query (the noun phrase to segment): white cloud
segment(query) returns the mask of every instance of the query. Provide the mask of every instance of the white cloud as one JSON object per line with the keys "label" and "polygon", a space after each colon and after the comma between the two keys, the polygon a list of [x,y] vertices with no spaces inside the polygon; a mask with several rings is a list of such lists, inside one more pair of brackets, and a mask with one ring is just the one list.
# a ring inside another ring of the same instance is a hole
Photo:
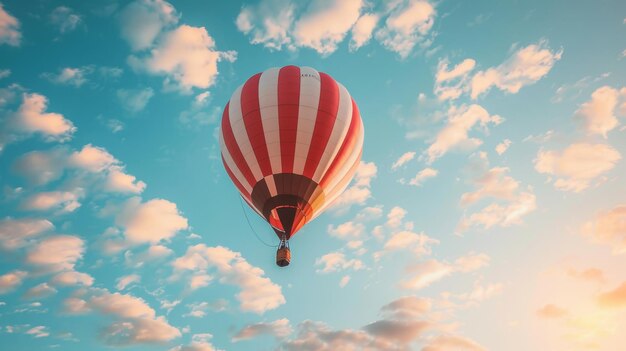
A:
{"label": "white cloud", "polygon": [[392,170],[396,170],[398,168],[404,165],[415,157],[416,153],[414,152],[406,152],[397,159],[392,165]]}
{"label": "white cloud", "polygon": [[45,239],[40,242],[32,249],[28,253],[26,257],[26,262],[33,265],[39,266],[42,270],[54,272],[67,270],[72,271],[76,263],[83,257],[84,247],[84,241],[79,237],[67,235],[57,235]]}
{"label": "white cloud", "polygon": [[116,282],[117,282],[116,287],[117,290],[124,290],[132,284],[136,284],[140,282],[141,281],[141,277],[139,275],[135,274],[131,274],[129,275],[123,276],[117,279]]}
{"label": "white cloud", "polygon": [[61,191],[51,191],[49,192],[44,192],[36,193],[28,197],[21,202],[20,207],[22,210],[37,211],[41,211],[56,210],[60,213],[65,213],[72,212],[81,206],[79,200],[81,196],[80,191],[75,192]]}
{"label": "white cloud", "polygon": [[194,334],[192,337],[192,343],[186,346],[180,345],[173,348],[168,351],[222,351],[224,350],[219,350],[214,347],[210,341],[213,336],[207,332],[202,334]]}
{"label": "white cloud", "polygon": [[460,257],[453,263],[445,262],[433,259],[416,264],[407,268],[412,277],[400,283],[400,287],[404,289],[409,289],[418,290],[427,287],[436,282],[456,272],[472,272],[488,265],[490,258],[485,254],[481,254],[471,253]]}
{"label": "white cloud", "polygon": [[476,180],[475,183],[478,187],[475,191],[462,194],[460,203],[463,207],[468,206],[485,198],[493,198],[507,200],[514,200],[517,194],[519,187],[519,182],[507,174],[510,170],[505,167],[495,167],[490,169],[483,175]]}
{"label": "white cloud", "polygon": [[351,278],[349,275],[344,275],[340,281],[339,286],[342,288],[346,286],[349,282]]}
{"label": "white cloud", "polygon": [[461,351],[486,351],[486,349],[474,341],[466,338],[453,335],[439,335],[428,342],[421,351],[446,351],[450,350]]}
{"label": "white cloud", "polygon": [[435,84],[434,93],[440,101],[451,100],[456,99],[469,90],[468,82],[469,74],[474,68],[476,64],[476,61],[468,58],[455,66],[451,69],[448,68],[449,64],[448,58],[439,61],[435,78]]}
{"label": "white cloud", "polygon": [[149,73],[159,75],[165,75],[165,87],[178,89],[183,92],[190,92],[193,87],[207,89],[213,85],[218,74],[217,62],[224,60],[232,62],[236,59],[236,52],[232,51],[222,52],[216,50],[214,39],[210,36],[204,27],[194,27],[186,25],[182,25],[177,28],[164,34],[154,49],[150,51],[150,55],[144,57],[134,56],[129,57],[129,62],[133,68],[139,71],[144,70]]}
{"label": "white cloud", "polygon": [[43,219],[28,218],[18,219],[6,218],[0,221],[0,248],[4,250],[14,250],[25,246],[33,239],[44,233],[52,230],[54,226],[50,221]]}
{"label": "white cloud", "polygon": [[130,112],[135,113],[142,111],[146,106],[154,94],[154,90],[148,86],[147,88],[137,89],[121,89],[117,90],[116,94],[118,99],[122,104],[123,107]]}
{"label": "white cloud", "polygon": [[248,325],[236,332],[231,340],[235,342],[252,339],[261,335],[271,335],[278,339],[284,338],[288,336],[293,332],[288,319],[283,318],[272,322],[261,322]]}
{"label": "white cloud", "polygon": [[383,27],[376,32],[376,37],[381,44],[389,50],[395,52],[403,59],[407,57],[416,45],[425,41],[425,38],[433,26],[436,12],[432,4],[427,1],[417,0],[406,0],[404,1],[394,1],[388,3],[390,13],[384,22]]}
{"label": "white cloud", "polygon": [[179,16],[176,12],[175,8],[168,2],[161,0],[138,0],[130,3],[120,13],[121,32],[122,36],[129,44],[134,51],[150,48],[157,37],[163,30],[176,24],[179,20]]}
{"label": "white cloud", "polygon": [[0,79],[6,78],[10,76],[12,72],[11,71],[10,69],[0,69]]}
{"label": "white cloud", "polygon": [[331,224],[329,224],[327,229],[329,234],[340,239],[345,240],[350,240],[358,238],[364,233],[365,227],[363,224],[357,222],[350,221],[337,225],[336,227]]}
{"label": "white cloud", "polygon": [[575,114],[576,118],[582,121],[585,130],[590,134],[598,134],[607,139],[607,133],[619,125],[619,123],[614,113],[618,104],[620,93],[618,90],[608,86],[604,86],[595,90],[592,94],[590,100],[582,104]]}
{"label": "white cloud", "polygon": [[88,274],[80,272],[72,271],[66,271],[57,274],[51,279],[51,283],[55,285],[63,286],[78,285],[87,286],[91,286],[94,281],[93,277]]}
{"label": "white cloud", "polygon": [[548,151],[540,150],[534,162],[536,170],[540,173],[551,175],[557,177],[554,183],[555,188],[564,191],[570,191],[579,192],[589,187],[594,180],[613,169],[616,164],[621,158],[620,152],[608,145],[602,144],[576,143],[569,145],[563,152],[555,151]]}
{"label": "white cloud", "polygon": [[0,3],[0,45],[5,44],[13,46],[19,46],[21,41],[22,35],[20,31],[20,24],[18,20],[10,14],[4,9],[3,4]]}
{"label": "white cloud", "polygon": [[402,223],[402,221],[407,213],[407,211],[399,206],[396,206],[391,209],[387,215],[387,220],[386,225],[391,228],[398,228]]}
{"label": "white cloud", "polygon": [[48,101],[45,96],[35,93],[25,93],[22,95],[23,101],[17,111],[11,114],[0,132],[0,150],[8,143],[18,140],[31,134],[38,133],[42,135],[46,141],[56,141],[63,142],[69,140],[76,129],[73,124],[62,115],[58,113],[46,112]]}
{"label": "white cloud", "polygon": [[101,335],[108,344],[115,345],[123,345],[143,343],[153,343],[170,341],[181,336],[181,332],[176,328],[170,325],[163,316],[156,316],[156,312],[142,299],[127,294],[113,293],[101,289],[95,290],[94,288],[93,295],[86,300],[77,299],[83,303],[72,302],[70,305],[74,305],[81,306],[82,310],[78,308],[78,312],[85,312],[90,309],[99,311],[100,313],[116,316],[116,320],[103,331]]}
{"label": "white cloud", "polygon": [[438,170],[428,167],[427,167],[418,172],[415,177],[410,180],[408,184],[419,187],[423,184],[423,182],[430,178],[436,177],[438,174]]}
{"label": "white cloud", "polygon": [[358,19],[352,28],[351,33],[351,38],[350,42],[349,47],[351,51],[355,51],[369,42],[372,36],[374,30],[380,18],[380,15],[373,13],[363,13]]}
{"label": "white cloud", "polygon": [[142,192],[146,187],[146,183],[142,181],[137,180],[135,176],[125,173],[122,168],[116,167],[112,167],[108,173],[105,185],[105,190],[113,192],[138,194]]}
{"label": "white cloud", "polygon": [[47,151],[33,151],[23,155],[15,162],[13,168],[18,174],[26,178],[29,183],[35,185],[44,185],[61,177],[66,164],[67,154],[65,148],[57,148]]}
{"label": "white cloud", "polygon": [[508,139],[506,139],[497,145],[495,149],[499,156],[505,153],[508,149],[512,143],[512,141]]}
{"label": "white cloud", "polygon": [[208,247],[202,243],[194,246],[189,247],[185,255],[176,259],[172,264],[177,272],[192,271],[198,273],[202,273],[212,268],[216,269],[220,282],[238,286],[241,290],[237,295],[241,310],[259,313],[274,309],[285,303],[285,299],[281,291],[281,287],[275,284],[268,278],[264,276],[264,270],[249,264],[238,252],[234,252],[227,248],[219,246],[215,247]]}
{"label": "white cloud", "polygon": [[336,51],[338,44],[343,41],[347,33],[359,19],[360,12],[363,5],[363,0],[335,0],[331,1],[315,0],[310,2],[305,12],[294,24],[293,33],[294,44],[301,47],[308,47],[313,49],[322,55],[328,55]]}
{"label": "white cloud", "polygon": [[28,299],[37,299],[44,298],[51,295],[56,294],[57,290],[46,283],[45,282],[37,285],[29,289],[25,292],[23,296]]}
{"label": "white cloud", "polygon": [[59,6],[54,9],[50,15],[50,20],[52,24],[58,27],[60,32],[63,33],[70,32],[76,29],[79,24],[80,26],[82,19],[80,15],[70,8],[65,6]]}
{"label": "white cloud", "polygon": [[2,275],[0,275],[0,295],[11,291],[22,284],[22,281],[28,276],[27,272],[18,270],[13,271]]}
{"label": "white cloud", "polygon": [[42,77],[53,83],[61,85],[70,85],[75,87],[79,87],[88,82],[87,75],[91,74],[91,70],[89,66],[81,67],[74,68],[70,67],[66,67],[60,70],[59,74],[47,73],[43,73]]}
{"label": "white cloud", "polygon": [[440,243],[439,241],[430,237],[424,233],[416,233],[405,230],[392,234],[385,243],[382,250],[374,253],[374,259],[377,261],[386,254],[396,251],[403,250],[407,250],[412,252],[418,256],[426,255],[431,253],[431,245]]}
{"label": "white cloud", "polygon": [[144,266],[147,263],[160,261],[168,257],[173,254],[173,251],[167,247],[162,245],[151,245],[147,250],[134,254],[129,250],[124,253],[126,266],[137,268]]}
{"label": "white cloud", "polygon": [[205,91],[196,95],[189,109],[182,111],[179,115],[179,119],[183,124],[194,128],[200,125],[207,125],[215,123],[221,118],[222,110],[221,106],[215,106],[209,109],[209,104],[211,97],[209,92]]}
{"label": "white cloud", "polygon": [[352,185],[337,198],[331,206],[331,208],[339,212],[347,210],[353,205],[363,205],[371,196],[371,192],[370,188],[372,179],[376,177],[377,171],[377,166],[372,162],[367,162],[361,161],[357,169]]}
{"label": "white cloud", "polygon": [[461,233],[471,227],[479,225],[486,229],[488,229],[496,225],[506,227],[521,223],[523,217],[532,212],[537,208],[536,203],[536,198],[534,194],[530,192],[520,192],[513,200],[504,204],[493,203],[485,207],[479,211],[463,217],[457,228],[457,233]]}
{"label": "white cloud", "polygon": [[324,255],[316,260],[315,265],[322,267],[316,271],[319,273],[328,273],[341,271],[350,269],[355,270],[360,270],[365,268],[364,264],[361,260],[357,259],[347,259],[343,253],[339,252],[333,252]]}
{"label": "white cloud", "polygon": [[471,149],[483,144],[481,139],[469,137],[468,133],[478,124],[486,131],[489,124],[498,125],[504,120],[498,115],[491,115],[480,105],[473,104],[469,106],[463,105],[459,107],[453,106],[448,110],[448,120],[446,125],[443,129],[439,131],[435,139],[426,151],[427,160],[430,164],[451,150],[459,148],[466,149]]}
{"label": "white cloud", "polygon": [[37,326],[32,328],[25,332],[25,334],[31,335],[36,338],[48,337],[50,334],[48,327],[44,326]]}
{"label": "white cloud", "polygon": [[614,254],[622,254],[626,253],[626,205],[619,205],[609,210],[598,213],[593,220],[587,221],[583,226],[581,231],[583,235],[595,242],[610,245]]}
{"label": "white cloud", "polygon": [[141,204],[141,198],[135,197],[127,201],[123,209],[116,217],[116,223],[124,228],[124,233],[127,240],[134,244],[145,243],[150,243],[155,244],[161,241],[168,241],[180,231],[188,228],[188,220],[180,214],[176,205],[169,201],[162,199],[154,199]]}
{"label": "white cloud", "polygon": [[239,31],[250,36],[250,43],[255,44],[261,44],[270,49],[280,50],[284,46],[293,48],[292,40],[290,32],[294,18],[295,6],[290,0],[267,0],[260,1],[258,5],[249,5],[243,6],[236,20],[236,25]]}
{"label": "white cloud", "polygon": [[91,144],[87,144],[79,151],[73,152],[70,156],[68,162],[71,166],[83,169],[90,172],[97,173],[101,172],[109,168],[113,165],[119,163],[119,161],[104,149],[100,147],[96,147]]}
{"label": "white cloud", "polygon": [[480,95],[487,92],[494,86],[503,91],[510,93],[516,93],[523,87],[534,83],[549,73],[553,66],[562,56],[562,49],[558,51],[552,51],[548,46],[547,41],[541,40],[536,44],[532,44],[518,50],[502,64],[496,67],[492,67],[484,71],[477,72],[473,77],[471,83],[471,98],[475,99]]}

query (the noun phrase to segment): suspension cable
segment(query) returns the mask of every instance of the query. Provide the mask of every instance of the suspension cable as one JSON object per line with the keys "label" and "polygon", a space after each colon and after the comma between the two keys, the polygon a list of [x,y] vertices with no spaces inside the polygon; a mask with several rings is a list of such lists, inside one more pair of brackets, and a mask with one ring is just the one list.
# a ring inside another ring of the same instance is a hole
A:
{"label": "suspension cable", "polygon": [[242,198],[240,196],[240,203],[244,216],[249,227],[256,237],[258,241],[265,245],[266,246],[275,248],[279,246],[277,245],[272,245],[267,243],[263,240],[260,237],[256,231],[253,227],[248,217],[244,207]]}

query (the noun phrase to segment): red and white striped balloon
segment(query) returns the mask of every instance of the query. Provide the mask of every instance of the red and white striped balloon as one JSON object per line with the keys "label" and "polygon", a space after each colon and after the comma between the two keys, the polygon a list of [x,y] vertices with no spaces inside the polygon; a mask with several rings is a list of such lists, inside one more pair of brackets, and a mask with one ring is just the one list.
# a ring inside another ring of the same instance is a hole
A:
{"label": "red and white striped balloon", "polygon": [[286,66],[281,68],[272,68],[251,77],[234,92],[224,111],[221,124],[220,142],[223,164],[229,176],[245,200],[255,211],[269,222],[279,236],[289,238],[307,223],[318,215],[343,192],[352,178],[360,162],[363,140],[363,126],[357,106],[346,89],[329,75],[308,67]]}

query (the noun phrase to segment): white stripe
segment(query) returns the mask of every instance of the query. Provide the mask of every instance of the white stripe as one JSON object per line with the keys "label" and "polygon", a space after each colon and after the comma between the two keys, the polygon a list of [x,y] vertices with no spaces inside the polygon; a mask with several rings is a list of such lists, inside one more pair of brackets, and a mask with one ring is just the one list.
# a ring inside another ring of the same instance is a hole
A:
{"label": "white stripe", "polygon": [[246,197],[242,196],[242,197],[246,202],[249,206],[251,208],[260,216],[264,219],[266,219],[265,218],[259,210],[257,209],[253,205]]}
{"label": "white stripe", "polygon": [[241,107],[241,94],[243,86],[240,86],[232,95],[229,105],[229,117],[232,129],[236,142],[240,149],[254,177],[257,182],[264,177],[263,176],[260,167],[253,150],[247,133],[243,119]]}
{"label": "white stripe", "polygon": [[[315,69],[308,67],[301,67],[300,93],[300,97],[297,128],[297,132],[293,173],[299,174],[303,173],[309,149],[317,115],[317,111],[319,104],[321,86],[319,74]],[[306,76],[302,77],[302,75],[311,75],[314,77]]]}
{"label": "white stripe", "polygon": [[249,183],[243,175],[239,168],[236,165],[224,142],[224,138],[221,130],[220,129],[219,137],[220,147],[222,155],[226,164],[231,171],[235,177],[242,185],[249,194],[253,190]]}
{"label": "white stripe", "polygon": [[260,78],[259,85],[259,104],[264,134],[270,160],[272,172],[274,174],[282,172],[280,140],[278,106],[278,79],[280,68],[272,68],[263,72]]}
{"label": "white stripe", "polygon": [[277,191],[274,178],[274,175],[270,175],[265,177],[266,184],[267,184],[269,192],[272,197],[277,195],[278,194]]}
{"label": "white stripe", "polygon": [[[330,188],[329,187],[330,191],[326,193],[326,196],[324,200],[324,204],[318,208],[318,210],[313,213],[312,218],[316,218],[320,214],[326,210],[346,189],[349,185],[358,167],[351,173],[349,171],[356,164],[358,164],[362,161],[357,157],[354,162],[347,167],[348,171],[343,175],[336,184],[334,188]],[[357,152],[357,156],[361,153]]]}
{"label": "white stripe", "polygon": [[348,131],[352,117],[352,99],[345,87],[337,82],[339,90],[339,106],[335,122],[329,139],[316,170],[313,176],[313,180],[319,183],[322,177],[328,169],[337,154]]}
{"label": "white stripe", "polygon": [[[324,207],[329,203],[328,197],[336,197],[334,193],[337,191],[338,184],[343,180],[350,170],[353,165],[357,162],[359,162],[359,156],[362,149],[363,139],[364,135],[364,131],[361,124],[361,127],[357,132],[357,139],[354,146],[349,156],[346,160],[340,167],[335,175],[328,184],[324,191],[327,198],[324,203],[326,203]],[[339,193],[343,192],[342,189]],[[353,176],[352,174],[350,178]]]}

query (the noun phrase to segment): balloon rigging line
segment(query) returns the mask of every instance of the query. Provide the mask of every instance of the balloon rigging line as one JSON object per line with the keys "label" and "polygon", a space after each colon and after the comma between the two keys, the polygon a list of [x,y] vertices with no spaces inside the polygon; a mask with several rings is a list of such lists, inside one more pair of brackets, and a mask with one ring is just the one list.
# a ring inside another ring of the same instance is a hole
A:
{"label": "balloon rigging line", "polygon": [[280,245],[273,245],[269,244],[262,240],[256,231],[251,224],[244,207],[242,198],[240,196],[240,204],[243,212],[246,219],[247,223],[259,242],[260,242],[266,246],[275,248],[279,246]]}

